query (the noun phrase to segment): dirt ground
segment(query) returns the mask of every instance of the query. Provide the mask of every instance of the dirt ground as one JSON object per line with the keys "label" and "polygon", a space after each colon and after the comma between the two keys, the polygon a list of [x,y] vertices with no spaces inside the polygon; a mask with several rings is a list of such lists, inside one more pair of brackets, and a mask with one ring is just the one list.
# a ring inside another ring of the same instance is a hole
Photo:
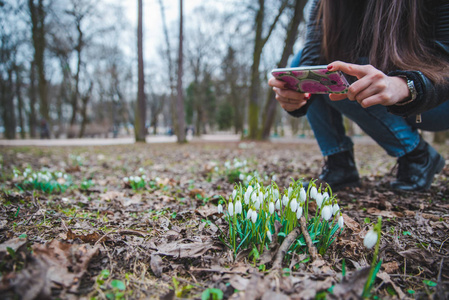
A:
{"label": "dirt ground", "polygon": [[[236,258],[220,239],[228,223],[216,212],[220,195],[228,199],[239,174],[248,174],[256,171],[268,184],[273,177],[280,188],[288,187],[291,180],[316,178],[324,163],[316,144],[261,142],[191,142],[185,145],[167,144],[140,144],[84,147],[1,147],[0,200],[2,204],[0,215],[0,299],[215,299],[292,299],[358,299],[367,279],[367,268],[371,263],[374,251],[364,248],[363,238],[378,217],[382,215],[382,233],[379,255],[382,265],[377,275],[371,298],[376,299],[408,298],[413,299],[449,299],[449,163],[435,179],[430,191],[421,193],[396,193],[389,188],[389,182],[395,178],[395,159],[386,155],[379,147],[371,143],[355,144],[356,160],[362,180],[362,186],[339,191],[337,197],[345,217],[345,228],[318,263],[305,258],[283,262],[282,273],[272,269],[272,259],[262,263],[249,258],[249,251],[240,251]],[[43,169],[68,174],[71,184],[65,191],[48,193],[20,188],[21,176],[14,177],[14,169],[24,172],[30,166],[34,171]],[[148,183],[144,189],[134,190],[123,178],[144,175]],[[436,149],[449,161],[449,146],[435,145]],[[235,162],[240,162],[240,167],[232,168]]]}

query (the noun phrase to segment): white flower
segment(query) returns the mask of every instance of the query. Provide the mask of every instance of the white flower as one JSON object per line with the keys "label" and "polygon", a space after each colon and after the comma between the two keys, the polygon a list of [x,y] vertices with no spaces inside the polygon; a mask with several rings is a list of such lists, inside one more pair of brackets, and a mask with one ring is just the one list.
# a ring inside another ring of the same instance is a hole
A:
{"label": "white flower", "polygon": [[338,220],[338,224],[340,228],[343,228],[344,224],[344,220],[342,215],[341,214]]}
{"label": "white flower", "polygon": [[294,198],[290,203],[290,207],[292,211],[292,212],[296,212],[298,205],[296,198]]}
{"label": "white flower", "polygon": [[272,181],[276,181],[277,180],[277,176],[275,175],[272,176]]}
{"label": "white flower", "polygon": [[283,206],[287,206],[289,201],[289,199],[285,194],[282,199],[282,202]]}
{"label": "white flower", "polygon": [[252,212],[252,209],[249,209],[247,213],[247,214],[246,218],[249,219],[251,218],[253,210]]}
{"label": "white flower", "polygon": [[272,242],[272,235],[270,230],[267,230],[267,236],[270,242]]}
{"label": "white flower", "polygon": [[217,210],[219,214],[222,214],[223,212],[223,208],[222,204],[218,204]]}
{"label": "white flower", "polygon": [[239,176],[239,180],[242,181],[244,180],[244,175],[241,173]]}
{"label": "white flower", "polygon": [[311,190],[310,191],[310,196],[314,199],[316,199],[316,197],[318,193],[318,192],[315,186],[312,186]]}
{"label": "white flower", "polygon": [[276,202],[275,206],[276,208],[276,210],[280,210],[280,202],[282,202],[278,199]]}
{"label": "white flower", "polygon": [[293,191],[293,188],[290,186],[288,189],[288,197],[290,198]]}
{"label": "white flower", "polygon": [[303,207],[301,206],[299,206],[296,213],[297,219],[300,219],[302,215],[303,211]]}
{"label": "white flower", "polygon": [[321,214],[324,220],[325,219],[327,222],[332,216],[332,209],[330,205],[327,205],[322,208]]}
{"label": "white flower", "polygon": [[333,215],[335,215],[340,209],[339,205],[337,204],[339,203],[335,203],[334,205],[333,203],[332,210]]}
{"label": "white flower", "polygon": [[316,197],[315,197],[317,205],[320,208],[322,206],[323,202],[323,195],[319,193],[317,193]]}
{"label": "white flower", "polygon": [[236,201],[235,206],[235,213],[237,214],[241,214],[242,212],[242,206],[241,201]]}
{"label": "white flower", "polygon": [[300,190],[299,197],[300,200],[302,204],[303,203],[306,201],[306,192],[304,188],[301,188]]}
{"label": "white flower", "polygon": [[229,202],[228,207],[228,212],[230,216],[233,216],[234,212],[234,206],[232,202]]}
{"label": "white flower", "polygon": [[260,209],[261,202],[259,198],[260,197],[256,197],[256,201],[254,203],[255,209],[258,210]]}
{"label": "white flower", "polygon": [[127,183],[129,182],[129,178],[128,177],[124,177],[123,180],[126,184]]}
{"label": "white flower", "polygon": [[235,198],[237,194],[237,190],[235,188],[232,193],[232,199],[236,199]]}
{"label": "white flower", "polygon": [[142,179],[138,176],[135,176],[134,179],[136,182],[140,182],[141,180]]}
{"label": "white flower", "polygon": [[256,211],[253,211],[251,217],[252,222],[255,223],[256,223],[258,214],[257,213]]}
{"label": "white flower", "polygon": [[252,190],[252,186],[249,186],[246,191],[244,195],[244,201],[247,206],[249,203],[251,194],[253,189]]}
{"label": "white flower", "polygon": [[130,176],[129,179],[129,181],[133,182],[134,180],[135,182],[135,177],[134,176]]}
{"label": "white flower", "polygon": [[256,194],[257,193],[253,193],[251,196],[251,202],[254,203],[258,200],[258,198]]}
{"label": "white flower", "polygon": [[328,192],[325,192],[321,195],[323,195],[323,199],[324,201],[329,198],[329,196]]}
{"label": "white flower", "polygon": [[279,199],[279,190],[278,189],[274,189],[274,194],[273,192],[275,199]]}
{"label": "white flower", "polygon": [[270,202],[269,206],[269,210],[270,214],[273,214],[275,210],[275,206],[273,202]]}
{"label": "white flower", "polygon": [[364,239],[364,246],[369,249],[370,249],[377,243],[378,237],[378,233],[373,230],[369,230],[366,235]]}

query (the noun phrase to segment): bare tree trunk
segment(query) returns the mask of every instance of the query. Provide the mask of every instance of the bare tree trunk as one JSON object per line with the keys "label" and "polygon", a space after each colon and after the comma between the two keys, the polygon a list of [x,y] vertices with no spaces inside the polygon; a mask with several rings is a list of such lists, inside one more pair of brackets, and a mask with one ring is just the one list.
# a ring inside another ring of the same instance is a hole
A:
{"label": "bare tree trunk", "polygon": [[166,43],[166,54],[168,62],[168,68],[170,88],[170,108],[172,123],[173,130],[177,131],[178,125],[177,114],[176,109],[175,86],[176,88],[174,73],[174,64],[170,54],[171,50],[171,47],[168,32],[165,15],[165,11],[162,0],[159,0],[160,7],[163,26],[164,35]]}
{"label": "bare tree trunk", "polygon": [[259,138],[259,113],[260,109],[259,104],[260,76],[259,69],[262,51],[281,15],[288,4],[287,0],[282,1],[278,14],[271,25],[265,37],[263,37],[263,28],[265,16],[265,0],[259,0],[259,9],[256,16],[255,23],[256,30],[255,31],[255,37],[253,55],[253,63],[251,69],[251,82],[248,112],[249,131],[248,136],[249,139],[255,139]]}
{"label": "bare tree trunk", "polygon": [[37,136],[36,130],[37,124],[36,112],[36,108],[35,106],[37,101],[36,94],[36,88],[35,69],[35,65],[34,60],[31,64],[30,69],[30,78],[29,99],[29,110],[28,117],[29,125],[30,137],[32,138],[36,138]]}
{"label": "bare tree trunk", "polygon": [[4,134],[5,139],[15,139],[16,135],[15,133],[16,129],[15,111],[13,98],[14,98],[13,82],[12,77],[13,70],[9,69],[7,72],[7,78],[0,77],[0,103],[2,107],[3,120],[4,130],[5,128]]}
{"label": "bare tree trunk", "polygon": [[144,86],[144,73],[143,50],[143,5],[142,0],[138,0],[138,30],[137,34],[138,54],[138,92],[135,119],[135,134],[136,142],[145,142],[146,132],[145,121],[146,123],[146,106]]}
{"label": "bare tree trunk", "polygon": [[[28,1],[32,25],[32,37],[34,49],[34,62],[37,70],[38,80],[38,90],[40,101],[39,111],[42,118],[51,124],[49,113],[49,101],[47,91],[47,82],[45,74],[45,69],[44,54],[46,46],[45,31],[45,18],[46,13],[43,4],[43,0],[39,0],[36,5],[33,0]],[[51,126],[48,127],[51,133]]]}
{"label": "bare tree trunk", "polygon": [[85,130],[87,123],[87,106],[89,101],[91,97],[93,86],[93,82],[91,81],[89,88],[87,92],[82,98],[82,104],[81,111],[82,121],[78,138],[82,138],[85,132]]}
{"label": "bare tree trunk", "polygon": [[[280,60],[277,67],[285,67],[287,63],[289,57],[293,52],[293,47],[297,38],[299,25],[303,19],[303,10],[308,0],[296,0],[295,5],[294,15],[289,25],[289,28],[286,35],[284,49]],[[268,139],[272,127],[274,122],[277,110],[278,104],[275,98],[275,95],[272,89],[269,89],[267,96],[267,100],[265,105],[262,122],[262,130],[261,135],[262,139]]]}
{"label": "bare tree trunk", "polygon": [[21,129],[20,134],[21,138],[24,139],[26,138],[25,127],[24,120],[24,116],[23,112],[24,110],[22,94],[22,80],[21,71],[19,66],[15,66],[16,84],[16,95],[18,102],[18,111],[19,125]]}
{"label": "bare tree trunk", "polygon": [[183,69],[183,0],[180,0],[180,17],[179,38],[178,61],[178,68],[177,91],[177,108],[178,124],[177,137],[178,143],[182,143],[186,142],[185,129],[185,113],[184,108],[183,89],[182,85]]}

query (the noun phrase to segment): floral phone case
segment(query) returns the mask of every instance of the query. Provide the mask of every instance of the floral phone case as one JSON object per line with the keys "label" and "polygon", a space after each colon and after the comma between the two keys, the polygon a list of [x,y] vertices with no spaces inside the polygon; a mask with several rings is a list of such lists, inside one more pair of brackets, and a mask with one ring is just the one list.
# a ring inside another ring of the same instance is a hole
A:
{"label": "floral phone case", "polygon": [[302,93],[321,94],[328,94],[333,93],[338,94],[342,94],[346,93],[350,85],[343,73],[339,71],[329,71],[326,65],[319,66],[315,66],[291,68],[281,68],[272,70],[272,75],[277,79],[286,82],[286,88],[294,90]]}

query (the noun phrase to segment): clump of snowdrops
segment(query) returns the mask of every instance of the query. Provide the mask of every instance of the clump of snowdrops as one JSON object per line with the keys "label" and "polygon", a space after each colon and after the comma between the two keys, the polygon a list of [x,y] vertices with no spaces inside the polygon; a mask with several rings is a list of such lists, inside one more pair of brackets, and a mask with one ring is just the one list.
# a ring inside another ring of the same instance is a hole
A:
{"label": "clump of snowdrops", "polygon": [[22,172],[17,169],[13,169],[14,179],[17,182],[16,185],[20,190],[39,190],[49,194],[54,193],[60,193],[64,192],[72,185],[72,181],[71,176],[63,172],[58,171],[56,172],[51,172],[48,170],[35,171],[29,167]]}
{"label": "clump of snowdrops", "polygon": [[[309,184],[307,190],[304,188],[301,180],[291,182],[288,188],[281,190],[274,181],[268,186],[261,184],[257,179],[253,179],[247,186],[240,184],[235,185],[232,193],[228,199],[222,198],[218,206],[218,210],[229,224],[229,231],[223,240],[233,251],[235,256],[239,250],[252,249],[260,253],[272,242],[282,243],[286,236],[299,225],[299,218],[305,218],[308,232],[320,254],[324,254],[334,240],[336,233],[343,229],[344,223],[342,214],[336,198],[328,188],[317,187],[313,180]],[[307,249],[304,235],[300,234],[290,248],[289,252],[305,253]],[[275,225],[278,221],[281,227],[277,235],[277,241],[273,241],[275,234]],[[312,201],[316,203],[316,209],[314,213],[308,210]]]}

